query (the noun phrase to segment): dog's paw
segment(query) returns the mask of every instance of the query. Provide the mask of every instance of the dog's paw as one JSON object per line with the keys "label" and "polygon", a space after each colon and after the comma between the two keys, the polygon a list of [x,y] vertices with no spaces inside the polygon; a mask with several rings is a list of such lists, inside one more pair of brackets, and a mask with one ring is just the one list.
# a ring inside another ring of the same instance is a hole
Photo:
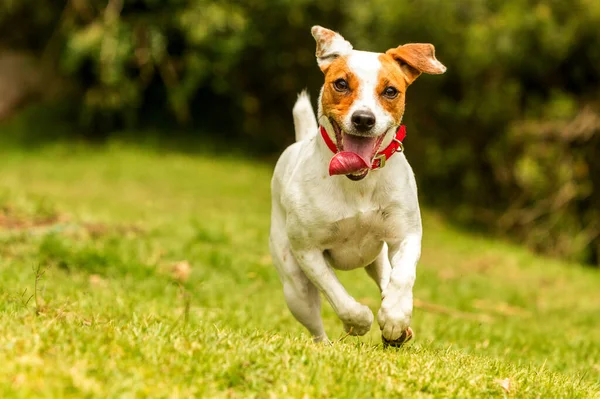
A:
{"label": "dog's paw", "polygon": [[378,320],[382,333],[382,338],[386,341],[393,342],[401,339],[408,329],[410,324],[412,313],[412,306],[400,306],[388,307],[383,304],[378,313]]}
{"label": "dog's paw", "polygon": [[346,314],[340,317],[344,325],[344,330],[349,334],[359,336],[365,335],[369,331],[374,320],[373,314],[369,307],[356,302],[356,306]]}
{"label": "dog's paw", "polygon": [[409,326],[407,329],[403,331],[401,335],[397,340],[391,341],[387,340],[386,338],[382,336],[382,340],[384,347],[399,347],[406,343],[412,339],[414,335],[413,331]]}

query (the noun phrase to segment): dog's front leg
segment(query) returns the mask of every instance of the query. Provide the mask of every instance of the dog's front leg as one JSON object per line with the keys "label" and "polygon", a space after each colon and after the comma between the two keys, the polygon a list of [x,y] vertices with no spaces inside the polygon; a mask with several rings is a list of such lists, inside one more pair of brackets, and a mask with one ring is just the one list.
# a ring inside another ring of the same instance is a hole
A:
{"label": "dog's front leg", "polygon": [[294,251],[294,254],[301,268],[308,277],[319,289],[325,296],[344,325],[345,331],[353,335],[364,335],[370,330],[374,317],[370,309],[366,306],[359,303],[351,296],[348,293],[340,282],[332,269],[327,263],[322,252],[316,248],[309,250]]}
{"label": "dog's front leg", "polygon": [[407,331],[411,321],[413,306],[413,287],[416,276],[416,265],[420,257],[421,241],[421,232],[406,235],[399,243],[389,243],[389,257],[392,268],[390,281],[382,291],[382,304],[378,314],[378,322],[382,331],[383,341],[393,345],[399,345],[409,338]]}

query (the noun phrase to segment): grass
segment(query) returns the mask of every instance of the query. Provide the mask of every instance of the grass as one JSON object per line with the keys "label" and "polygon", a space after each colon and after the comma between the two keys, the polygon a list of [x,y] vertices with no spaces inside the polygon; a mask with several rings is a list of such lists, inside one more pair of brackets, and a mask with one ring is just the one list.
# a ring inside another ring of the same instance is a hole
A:
{"label": "grass", "polygon": [[[417,336],[412,344],[400,349],[383,349],[376,323],[364,338],[343,337],[341,325],[327,304],[322,311],[330,337],[339,337],[332,346],[313,345],[304,329],[295,321],[285,306],[280,284],[268,254],[269,198],[270,166],[236,158],[197,156],[144,151],[115,143],[101,148],[57,146],[27,151],[0,149],[0,382],[0,398],[63,397],[244,398],[541,397],[600,397],[600,273],[590,268],[535,256],[520,248],[460,231],[429,210],[424,213],[424,246],[415,291],[417,304],[412,325]],[[361,270],[340,274],[345,285],[354,296],[377,312],[379,301],[377,289]]]}

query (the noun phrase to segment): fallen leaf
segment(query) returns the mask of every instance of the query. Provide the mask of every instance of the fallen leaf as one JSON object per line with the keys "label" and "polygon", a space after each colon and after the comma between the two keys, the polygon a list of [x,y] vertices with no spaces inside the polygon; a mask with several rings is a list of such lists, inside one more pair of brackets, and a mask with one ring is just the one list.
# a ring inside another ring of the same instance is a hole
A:
{"label": "fallen leaf", "polygon": [[17,387],[22,386],[26,379],[26,378],[24,374],[18,374],[12,379],[12,383],[14,387]]}
{"label": "fallen leaf", "polygon": [[497,379],[496,381],[506,393],[510,393],[511,385],[509,377],[501,380]]}
{"label": "fallen leaf", "polygon": [[102,287],[107,285],[106,280],[101,277],[102,276],[95,274],[93,274],[89,276],[89,283],[94,286]]}
{"label": "fallen leaf", "polygon": [[192,268],[191,267],[190,263],[187,261],[180,261],[173,265],[172,269],[171,270],[173,277],[177,280],[182,282],[187,281],[191,273]]}

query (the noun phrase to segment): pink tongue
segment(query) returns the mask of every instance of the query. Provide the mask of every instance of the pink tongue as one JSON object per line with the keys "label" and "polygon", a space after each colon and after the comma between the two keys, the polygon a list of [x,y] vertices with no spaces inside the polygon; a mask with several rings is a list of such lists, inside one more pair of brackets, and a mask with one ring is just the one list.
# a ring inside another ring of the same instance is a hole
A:
{"label": "pink tongue", "polygon": [[329,175],[345,175],[358,172],[363,169],[371,167],[362,157],[357,154],[353,152],[344,151],[338,153],[331,159],[329,167]]}
{"label": "pink tongue", "polygon": [[343,133],[343,143],[344,151],[338,153],[330,160],[329,171],[329,175],[345,175],[359,172],[363,170],[371,167],[371,159],[373,155],[374,146],[377,139],[375,138],[354,136]]}

